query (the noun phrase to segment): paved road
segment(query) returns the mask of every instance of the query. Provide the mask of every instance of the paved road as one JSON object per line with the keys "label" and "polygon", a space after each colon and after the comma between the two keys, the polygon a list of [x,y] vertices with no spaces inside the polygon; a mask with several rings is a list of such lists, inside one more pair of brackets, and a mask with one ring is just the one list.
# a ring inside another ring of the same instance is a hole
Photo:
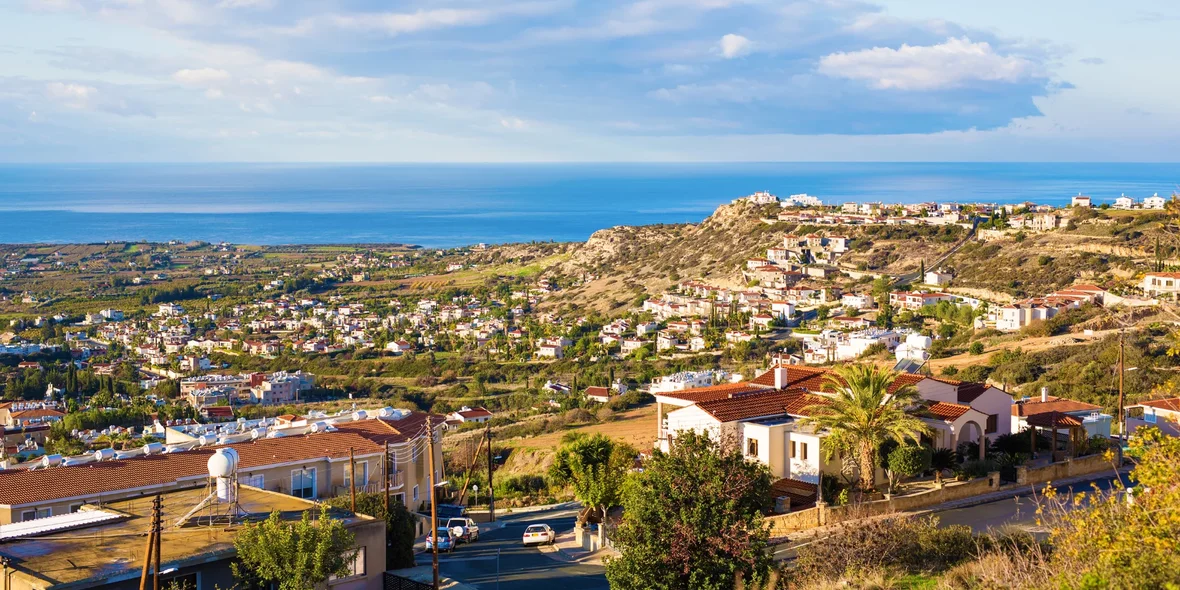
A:
{"label": "paved road", "polygon": [[[1006,526],[1016,526],[1031,530],[1036,530],[1036,500],[1034,496],[1025,495],[970,507],[942,511],[934,513],[939,519],[942,526],[957,525],[970,525],[975,532],[984,532]],[[1059,496],[1068,496],[1078,492],[1090,492],[1095,484],[1102,490],[1110,490],[1115,479],[1113,476],[1096,480],[1066,485],[1055,486]]]}
{"label": "paved road", "polygon": [[[524,529],[530,524],[547,523],[559,533],[573,530],[577,509],[552,509],[544,511],[515,515],[503,515],[497,519],[506,523],[503,528],[481,534],[479,541],[468,545],[462,545],[451,555],[440,555],[440,575],[475,586],[481,590],[521,590],[549,587],[561,590],[608,590],[608,586],[602,566],[564,563],[544,554],[539,547],[522,547],[521,540]],[[430,564],[430,553],[418,555],[418,564]],[[497,585],[497,564],[499,568],[499,582]]]}
{"label": "paved road", "polygon": [[[1036,524],[1036,499],[1031,495],[1018,496],[1014,493],[1012,498],[962,508],[939,511],[932,513],[940,519],[939,526],[962,525],[970,526],[977,534],[1007,526],[1019,527],[1032,532],[1043,532]],[[1102,490],[1110,490],[1115,477],[1106,477],[1096,480],[1066,485],[1056,486],[1059,495],[1071,495],[1076,492],[1091,491],[1094,483]],[[777,561],[791,561],[797,557],[797,549],[808,542],[801,543],[785,543],[775,547],[773,557]]]}

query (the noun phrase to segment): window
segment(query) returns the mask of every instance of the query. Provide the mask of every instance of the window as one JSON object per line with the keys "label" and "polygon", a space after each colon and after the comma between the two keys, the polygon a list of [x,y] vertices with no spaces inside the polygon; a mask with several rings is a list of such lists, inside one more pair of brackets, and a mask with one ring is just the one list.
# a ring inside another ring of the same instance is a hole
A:
{"label": "window", "polygon": [[808,443],[800,443],[800,452],[801,460],[806,461],[808,458]]}
{"label": "window", "polygon": [[998,417],[994,414],[990,414],[987,418],[985,433],[990,434],[997,432]]}
{"label": "window", "polygon": [[36,510],[26,510],[21,513],[21,521],[30,521],[36,518]]}
{"label": "window", "polygon": [[316,498],[316,468],[304,468],[306,469],[293,470],[291,477],[291,495],[301,498],[308,499]]}
{"label": "window", "polygon": [[791,459],[795,459],[797,454],[797,444],[796,440],[791,442],[790,451],[790,457]]}
{"label": "window", "polygon": [[[356,462],[355,467],[357,475],[357,486],[363,486],[367,484],[369,480],[368,464],[367,460],[362,462]],[[344,471],[344,485],[347,486],[351,485],[351,474],[350,469],[346,468]]]}
{"label": "window", "polygon": [[362,546],[357,549],[356,552],[348,566],[348,572],[345,576],[339,577],[331,575],[330,580],[336,580],[349,578],[366,575],[365,560],[366,562],[366,547]]}
{"label": "window", "polygon": [[413,493],[412,497],[415,502],[419,500],[419,486],[415,485],[413,489]]}
{"label": "window", "polygon": [[747,456],[758,456],[758,439],[747,439]]}
{"label": "window", "polygon": [[83,505],[82,503],[78,503],[74,504],[69,505],[69,513],[75,513],[79,511]]}
{"label": "window", "polygon": [[198,590],[199,586],[199,573],[191,573],[183,575],[168,577],[161,577],[161,588],[175,588],[179,590]]}
{"label": "window", "polygon": [[265,479],[264,474],[253,474],[240,479],[240,484],[247,485],[261,489],[265,489]]}

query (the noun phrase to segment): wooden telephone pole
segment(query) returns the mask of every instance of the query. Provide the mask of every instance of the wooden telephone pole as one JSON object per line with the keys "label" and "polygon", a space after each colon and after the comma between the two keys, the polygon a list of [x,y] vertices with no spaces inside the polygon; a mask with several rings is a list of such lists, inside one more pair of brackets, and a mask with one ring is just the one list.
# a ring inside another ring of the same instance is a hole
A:
{"label": "wooden telephone pole", "polygon": [[156,495],[152,503],[152,513],[150,529],[147,542],[139,587],[140,590],[146,590],[146,584],[149,572],[151,572],[154,564],[153,583],[153,590],[159,590],[160,561],[162,522],[162,500],[160,495]]}
{"label": "wooden telephone pole", "polygon": [[493,474],[492,434],[490,428],[490,421],[486,429],[487,441],[488,475],[489,507],[490,522],[495,522],[495,512]]}
{"label": "wooden telephone pole", "polygon": [[351,505],[351,511],[355,514],[357,509],[356,504],[356,483],[355,460],[354,448],[350,447],[349,452],[349,482]]}
{"label": "wooden telephone pole", "polygon": [[1124,331],[1120,328],[1119,337],[1119,390],[1118,399],[1117,416],[1119,427],[1119,434],[1120,448],[1125,442],[1125,431],[1126,425],[1124,411],[1124,368],[1125,364],[1124,347]]}
{"label": "wooden telephone pole", "polygon": [[391,469],[390,460],[389,444],[387,441],[384,446],[384,466],[383,470],[384,482],[384,505],[387,517],[388,518],[390,507],[390,473]]}
{"label": "wooden telephone pole", "polygon": [[430,487],[431,520],[432,552],[433,586],[434,590],[439,590],[438,534],[437,519],[436,492],[434,449],[434,439],[432,421],[428,415],[427,422],[427,428],[429,463],[429,471],[428,480]]}

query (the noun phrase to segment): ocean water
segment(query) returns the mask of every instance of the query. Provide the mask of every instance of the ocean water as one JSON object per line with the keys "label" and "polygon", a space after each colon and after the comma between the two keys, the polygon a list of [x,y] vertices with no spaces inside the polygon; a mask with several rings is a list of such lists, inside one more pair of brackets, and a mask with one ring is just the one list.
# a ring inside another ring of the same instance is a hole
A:
{"label": "ocean water", "polygon": [[611,226],[700,221],[722,203],[761,189],[783,196],[805,192],[831,203],[850,201],[917,202],[924,201],[1068,203],[1070,195],[1088,194],[1098,202],[1111,202],[1122,193],[1132,196],[1170,195],[1180,182],[1180,164],[940,163],[755,163],[719,164],[324,165],[316,164],[0,164],[0,243],[202,240],[262,244],[323,243],[403,243],[434,247],[487,243],[584,240],[595,230]]}

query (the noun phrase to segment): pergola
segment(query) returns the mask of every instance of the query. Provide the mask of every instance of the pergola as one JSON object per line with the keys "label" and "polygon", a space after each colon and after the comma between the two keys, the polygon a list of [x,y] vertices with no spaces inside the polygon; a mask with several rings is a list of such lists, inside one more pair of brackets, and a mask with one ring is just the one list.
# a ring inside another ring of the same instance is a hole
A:
{"label": "pergola", "polygon": [[1037,429],[1051,430],[1051,457],[1054,462],[1058,461],[1057,449],[1058,431],[1064,429],[1068,432],[1066,453],[1068,457],[1073,457],[1079,442],[1087,436],[1082,421],[1073,416],[1055,411],[1031,415],[1026,417],[1026,422],[1029,426],[1032,453],[1035,458],[1037,447],[1036,443]]}

